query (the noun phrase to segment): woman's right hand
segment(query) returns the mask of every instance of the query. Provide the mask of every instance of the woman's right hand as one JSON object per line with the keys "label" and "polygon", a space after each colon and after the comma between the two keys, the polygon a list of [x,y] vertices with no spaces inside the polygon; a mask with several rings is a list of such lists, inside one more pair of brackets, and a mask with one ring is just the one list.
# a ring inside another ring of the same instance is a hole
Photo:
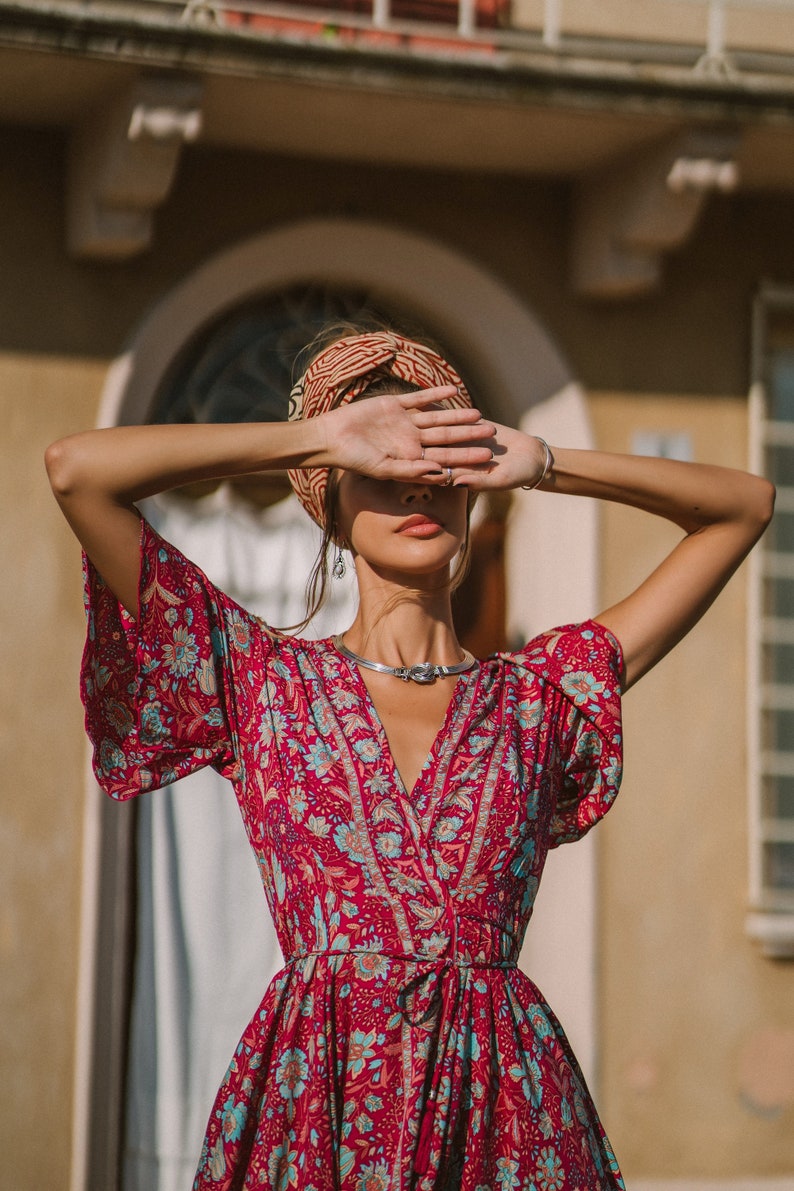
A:
{"label": "woman's right hand", "polygon": [[493,450],[486,443],[495,434],[495,426],[481,418],[479,411],[471,408],[442,408],[439,404],[456,393],[450,385],[405,394],[384,395],[356,401],[331,411],[317,419],[325,435],[325,448],[316,460],[319,465],[338,467],[378,479],[408,482],[421,478],[446,482],[448,468],[466,468],[490,463]]}
{"label": "woman's right hand", "polygon": [[409,394],[380,396],[362,400],[303,422],[137,426],[87,431],[58,441],[47,448],[46,463],[53,492],[79,541],[109,587],[132,615],[137,615],[140,519],[134,502],[193,481],[225,478],[271,470],[329,465],[354,470],[377,478],[410,481],[422,476],[444,482],[446,467],[474,466],[491,458],[490,448],[479,444],[493,435],[494,427],[472,409],[442,409],[436,404],[455,391],[447,386]]}

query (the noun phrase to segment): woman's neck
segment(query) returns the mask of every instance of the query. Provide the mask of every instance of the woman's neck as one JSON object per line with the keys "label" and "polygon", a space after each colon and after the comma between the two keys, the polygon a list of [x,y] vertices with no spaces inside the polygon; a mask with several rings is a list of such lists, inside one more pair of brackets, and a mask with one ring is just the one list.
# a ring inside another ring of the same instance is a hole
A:
{"label": "woman's neck", "polygon": [[355,619],[343,636],[348,648],[369,659],[389,665],[412,665],[427,661],[442,665],[451,665],[461,660],[464,652],[458,642],[453,625],[448,577],[441,583],[438,576],[421,576],[412,581],[416,584],[408,587],[404,580],[376,574],[360,565],[357,569],[359,584],[359,606]]}

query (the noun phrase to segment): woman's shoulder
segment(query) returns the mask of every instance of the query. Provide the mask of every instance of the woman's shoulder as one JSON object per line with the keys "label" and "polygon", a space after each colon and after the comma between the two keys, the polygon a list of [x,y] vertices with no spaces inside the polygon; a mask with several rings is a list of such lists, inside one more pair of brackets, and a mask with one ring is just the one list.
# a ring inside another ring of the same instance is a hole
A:
{"label": "woman's shoulder", "polygon": [[623,659],[620,643],[610,631],[596,620],[591,618],[584,621],[560,625],[540,633],[519,649],[497,656],[519,671],[527,671],[560,687],[566,692],[579,674],[609,675],[612,681],[619,683],[622,671]]}

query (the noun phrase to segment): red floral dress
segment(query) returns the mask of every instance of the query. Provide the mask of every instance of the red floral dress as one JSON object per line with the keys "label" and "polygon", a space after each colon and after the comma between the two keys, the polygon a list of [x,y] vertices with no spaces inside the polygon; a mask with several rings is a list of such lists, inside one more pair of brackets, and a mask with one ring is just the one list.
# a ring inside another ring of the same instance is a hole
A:
{"label": "red floral dress", "polygon": [[516,653],[493,656],[459,677],[445,719],[413,791],[404,789],[359,671],[326,640],[311,642],[280,636],[236,604],[143,522],[139,621],[135,624],[87,564],[88,638],[81,674],[97,779],[110,796],[121,799],[167,784],[208,763],[232,780],[286,961],[240,1040],[210,1117],[194,1190],[271,1187],[274,1191],[603,1191],[623,1187],[618,1167],[563,1031],[534,984],[516,966],[548,848],[581,837],[610,807],[620,779],[619,645],[593,620],[547,632]]}

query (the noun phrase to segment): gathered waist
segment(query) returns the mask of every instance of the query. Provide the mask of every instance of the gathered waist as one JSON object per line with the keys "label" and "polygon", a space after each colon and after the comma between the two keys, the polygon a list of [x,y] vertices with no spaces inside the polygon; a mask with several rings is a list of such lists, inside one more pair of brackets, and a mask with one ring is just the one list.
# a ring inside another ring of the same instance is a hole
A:
{"label": "gathered waist", "polygon": [[346,957],[376,956],[382,959],[398,961],[430,968],[450,967],[480,969],[515,969],[517,965],[516,961],[511,959],[473,959],[464,953],[452,954],[447,952],[436,956],[414,953],[401,953],[379,948],[344,948],[315,950],[297,953],[285,957],[285,966],[289,966],[304,960],[320,957],[334,960]]}
{"label": "gathered waist", "polygon": [[381,949],[350,948],[317,950],[292,955],[284,961],[287,968],[303,961],[325,959],[336,963],[348,957],[361,962],[363,957],[370,957],[374,962],[399,961],[406,967],[394,990],[394,1007],[407,1023],[413,1026],[433,1027],[438,1023],[439,1015],[452,1019],[458,1000],[469,983],[464,974],[470,970],[482,971],[515,970],[518,964],[512,959],[474,959],[466,955],[446,952],[437,956],[393,952]]}

